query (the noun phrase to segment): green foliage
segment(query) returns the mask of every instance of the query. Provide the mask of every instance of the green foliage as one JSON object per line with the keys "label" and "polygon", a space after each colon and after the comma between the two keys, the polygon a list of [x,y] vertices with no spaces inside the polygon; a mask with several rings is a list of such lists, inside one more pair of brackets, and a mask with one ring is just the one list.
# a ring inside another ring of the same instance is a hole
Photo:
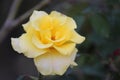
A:
{"label": "green foliage", "polygon": [[72,18],[76,19],[75,20],[78,28],[80,29],[82,26],[85,20],[85,17],[83,16],[76,16]]}
{"label": "green foliage", "polygon": [[105,37],[109,37],[110,29],[109,23],[108,23],[106,19],[104,19],[101,15],[97,14],[93,14],[95,15],[90,16],[90,20],[94,30],[95,30],[95,32]]}

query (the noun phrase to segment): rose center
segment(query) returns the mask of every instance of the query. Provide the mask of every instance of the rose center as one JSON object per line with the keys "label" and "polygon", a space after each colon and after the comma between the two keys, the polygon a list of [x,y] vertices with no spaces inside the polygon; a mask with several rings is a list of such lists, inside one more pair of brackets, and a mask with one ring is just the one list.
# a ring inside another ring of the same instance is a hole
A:
{"label": "rose center", "polygon": [[53,36],[52,35],[51,40],[55,40],[55,36]]}

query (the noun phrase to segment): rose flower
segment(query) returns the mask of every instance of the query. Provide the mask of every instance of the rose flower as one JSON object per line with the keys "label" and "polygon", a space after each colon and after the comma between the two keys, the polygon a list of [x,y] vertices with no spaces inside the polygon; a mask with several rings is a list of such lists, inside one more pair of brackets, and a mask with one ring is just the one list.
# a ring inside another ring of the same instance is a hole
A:
{"label": "rose flower", "polygon": [[23,27],[26,33],[22,34],[19,38],[11,38],[11,41],[13,49],[19,53],[22,53],[29,58],[33,58],[34,60],[35,66],[36,66],[38,71],[43,75],[62,75],[65,73],[69,66],[74,66],[78,65],[74,62],[77,51],[76,46],[76,44],[78,44],[82,43],[85,39],[86,38],[78,34],[75,30],[77,27],[75,22],[72,18],[62,14],[56,11],[53,11],[49,14],[43,11],[34,11],[30,18],[30,20],[25,24],[23,24]]}

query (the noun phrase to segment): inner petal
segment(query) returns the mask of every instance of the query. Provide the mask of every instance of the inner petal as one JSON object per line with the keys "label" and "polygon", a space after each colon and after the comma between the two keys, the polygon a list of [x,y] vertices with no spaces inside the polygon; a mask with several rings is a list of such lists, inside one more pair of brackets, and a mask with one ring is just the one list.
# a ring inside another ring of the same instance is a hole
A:
{"label": "inner petal", "polygon": [[53,28],[52,23],[52,18],[48,15],[49,16],[43,16],[45,17],[41,18],[40,22],[38,19],[38,24],[41,30],[51,30]]}
{"label": "inner petal", "polygon": [[60,27],[55,29],[54,32],[54,37],[55,41],[54,41],[56,45],[61,45],[68,41],[69,41],[69,40],[71,36],[71,29],[67,28],[69,27],[64,26],[60,26]]}
{"label": "inner petal", "polygon": [[39,36],[42,43],[46,44],[51,43],[51,31],[49,30],[43,30],[39,32]]}
{"label": "inner petal", "polygon": [[38,37],[34,36],[33,35],[32,41],[35,46],[41,49],[43,49],[51,47],[53,43],[49,43],[45,44],[41,42],[41,41]]}

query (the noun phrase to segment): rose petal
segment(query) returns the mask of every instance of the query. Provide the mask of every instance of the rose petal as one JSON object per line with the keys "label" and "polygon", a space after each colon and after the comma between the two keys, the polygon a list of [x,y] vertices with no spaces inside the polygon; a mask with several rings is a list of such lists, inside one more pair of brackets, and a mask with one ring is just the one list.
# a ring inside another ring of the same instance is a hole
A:
{"label": "rose petal", "polygon": [[57,27],[60,25],[62,25],[66,22],[67,16],[61,13],[56,11],[52,11],[50,14],[50,15],[52,19],[52,22],[56,28]]}
{"label": "rose petal", "polygon": [[82,43],[85,39],[86,38],[82,36],[77,33],[78,32],[73,31],[72,34],[71,41],[77,43],[78,44]]}
{"label": "rose petal", "polygon": [[20,42],[19,38],[11,38],[11,42],[13,49],[19,53],[22,53],[22,51],[19,44]]}
{"label": "rose petal", "polygon": [[77,27],[76,23],[72,18],[68,17],[67,18],[66,23],[63,25],[66,26],[72,29],[76,29]]}
{"label": "rose petal", "polygon": [[33,27],[32,26],[30,22],[28,22],[22,25],[24,30],[27,32],[29,29],[29,28]]}
{"label": "rose petal", "polygon": [[61,54],[53,50],[54,51],[38,56],[40,57],[34,58],[34,60],[35,64],[39,72],[44,75],[57,75],[55,74],[59,75],[63,75],[66,71],[67,69],[71,64],[72,63],[74,62],[75,57],[77,50],[76,49],[72,51],[71,55],[67,56],[69,55],[64,56],[66,55],[61,55]]}
{"label": "rose petal", "polygon": [[59,46],[54,45],[53,47],[60,53],[64,55],[70,55],[72,51],[73,51],[75,47],[75,43],[66,43],[60,46]]}
{"label": "rose petal", "polygon": [[44,11],[39,11],[35,10],[32,14],[30,18],[30,21],[35,21],[33,20],[39,19],[44,16],[45,16],[49,15]]}
{"label": "rose petal", "polygon": [[[54,41],[56,46],[57,44],[58,46],[62,45],[66,42],[70,40],[72,34],[71,33],[71,29],[68,28],[64,26],[59,27],[61,28],[57,28],[55,34],[54,32],[55,37],[55,41]],[[68,36],[68,34],[69,34],[69,35]]]}
{"label": "rose petal", "polygon": [[[42,21],[43,22],[43,19],[44,19],[43,17],[45,16],[48,16],[48,14],[46,12],[43,11],[34,11],[33,14],[31,15],[31,17],[30,17],[30,22],[31,22],[32,27],[34,27],[36,30],[40,30],[40,25],[39,24]],[[46,23],[47,25],[48,23]],[[42,18],[43,18],[43,19]],[[44,25],[45,25],[45,24]]]}
{"label": "rose petal", "polygon": [[52,46],[53,44],[54,43],[49,43],[45,44],[41,42],[38,38],[39,37],[35,37],[35,35],[32,39],[33,44],[37,47],[41,49],[48,48]]}
{"label": "rose petal", "polygon": [[33,58],[45,53],[46,51],[44,49],[40,49],[36,47],[32,44],[32,40],[30,35],[24,34],[20,37],[20,47],[21,49],[24,53],[23,54],[28,57],[31,58]]}

